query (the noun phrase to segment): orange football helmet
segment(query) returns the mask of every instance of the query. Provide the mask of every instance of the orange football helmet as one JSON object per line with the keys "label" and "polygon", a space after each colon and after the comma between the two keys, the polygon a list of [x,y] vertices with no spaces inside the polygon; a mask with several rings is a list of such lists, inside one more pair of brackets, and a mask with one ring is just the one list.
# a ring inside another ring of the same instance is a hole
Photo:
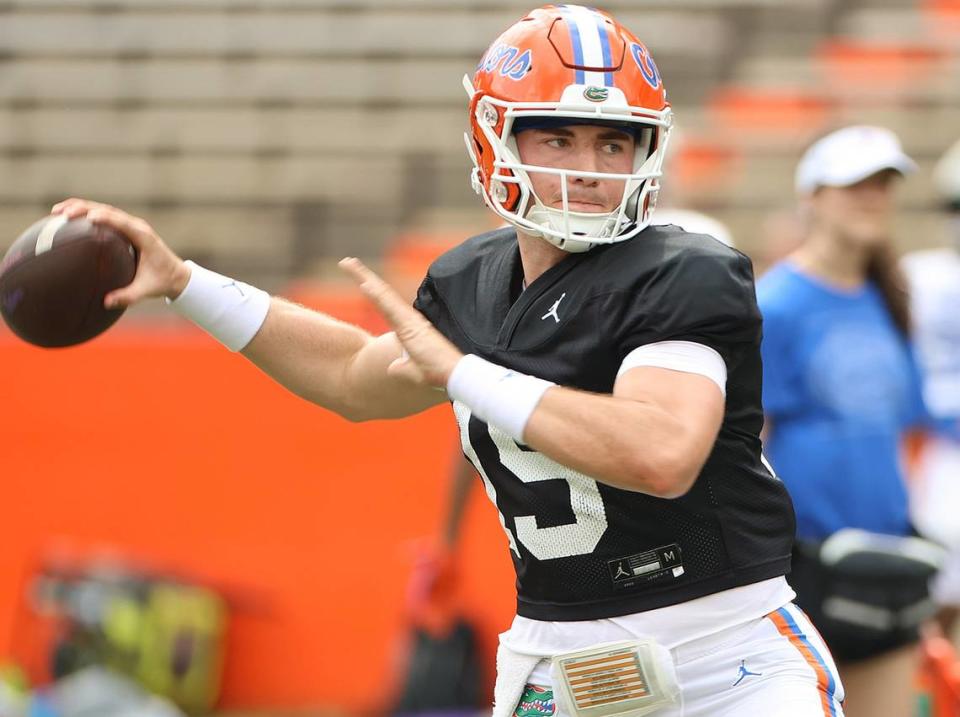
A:
{"label": "orange football helmet", "polygon": [[[470,132],[464,135],[473,164],[472,186],[494,212],[526,233],[540,236],[568,252],[584,251],[595,245],[624,241],[646,228],[655,205],[672,118],[660,74],[647,48],[628,30],[605,12],[576,5],[557,5],[538,8],[506,30],[489,48],[480,62],[472,82],[465,75],[463,83],[470,97]],[[548,122],[569,119],[569,124],[610,123],[629,130],[637,140],[632,173],[610,174],[525,165],[521,160],[513,134],[515,123],[532,121]],[[566,195],[567,179],[573,177],[624,180],[624,191],[619,207],[610,213],[571,212]],[[564,194],[561,210],[545,205],[535,193],[529,174],[534,171],[560,175]]]}

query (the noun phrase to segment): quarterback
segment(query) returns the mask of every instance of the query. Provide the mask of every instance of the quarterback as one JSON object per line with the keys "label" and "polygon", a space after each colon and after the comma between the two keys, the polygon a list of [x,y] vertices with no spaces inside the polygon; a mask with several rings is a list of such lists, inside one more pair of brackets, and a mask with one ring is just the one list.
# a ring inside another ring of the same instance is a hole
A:
{"label": "quarterback", "polygon": [[761,326],[749,259],[718,241],[671,226],[650,226],[672,117],[659,71],[646,46],[606,13],[571,4],[535,9],[496,39],[467,80],[473,187],[508,227],[468,239],[433,263],[412,307],[356,258],[340,262],[394,329],[377,337],[176,257],[146,222],[109,206],[74,198],[58,204],[53,211],[105,223],[125,233],[141,252],[134,282],[106,297],[107,305],[123,306],[156,295],[297,394],[351,420],[397,418],[451,401],[465,453],[480,474],[488,496],[497,508],[517,575],[517,617],[500,641],[494,715],[608,715],[809,717],[842,714],[843,692],[831,656],[793,600],[784,576],[789,568],[795,517],[788,494],[761,455]]}

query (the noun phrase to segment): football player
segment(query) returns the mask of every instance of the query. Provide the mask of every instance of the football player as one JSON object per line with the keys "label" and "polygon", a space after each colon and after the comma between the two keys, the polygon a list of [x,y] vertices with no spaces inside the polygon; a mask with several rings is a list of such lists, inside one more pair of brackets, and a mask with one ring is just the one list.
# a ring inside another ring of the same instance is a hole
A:
{"label": "football player", "polygon": [[672,227],[649,227],[672,119],[662,80],[647,47],[608,14],[572,4],[537,8],[500,35],[481,60],[472,81],[467,79],[473,187],[509,227],[468,239],[432,264],[412,308],[359,260],[341,262],[395,330],[377,337],[176,257],[145,221],[111,207],[71,198],[54,210],[108,224],[126,233],[140,250],[140,266],[133,284],[106,297],[107,305],[122,306],[156,295],[294,392],[351,420],[402,417],[450,400],[464,447],[498,512],[517,575],[517,618],[500,640],[494,715],[656,714],[664,717],[757,714],[788,716],[841,715],[843,692],[829,652],[798,609],[784,577],[790,563],[794,516],[788,493],[761,457],[760,329],[750,261],[721,242]]}

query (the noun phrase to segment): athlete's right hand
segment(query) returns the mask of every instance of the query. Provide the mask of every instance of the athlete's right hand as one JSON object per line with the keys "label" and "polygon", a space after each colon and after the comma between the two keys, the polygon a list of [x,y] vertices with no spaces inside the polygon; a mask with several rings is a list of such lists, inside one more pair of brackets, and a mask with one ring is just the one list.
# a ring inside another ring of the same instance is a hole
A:
{"label": "athlete's right hand", "polygon": [[54,205],[51,213],[64,215],[71,219],[85,217],[94,224],[104,224],[125,235],[138,251],[139,259],[135,278],[129,285],[109,293],[104,300],[105,308],[123,308],[136,303],[145,298],[164,296],[173,300],[182,292],[190,278],[190,268],[165,243],[146,221],[109,205],[76,198],[71,198]]}

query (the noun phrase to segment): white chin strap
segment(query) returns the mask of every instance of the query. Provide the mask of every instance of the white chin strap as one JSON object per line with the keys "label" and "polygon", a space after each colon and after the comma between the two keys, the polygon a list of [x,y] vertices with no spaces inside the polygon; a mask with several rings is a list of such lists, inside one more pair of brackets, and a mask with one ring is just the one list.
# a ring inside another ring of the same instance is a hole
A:
{"label": "white chin strap", "polygon": [[[620,232],[617,220],[619,212],[603,213],[588,213],[567,211],[551,208],[537,202],[526,215],[526,220],[556,233],[540,232],[524,227],[524,231],[531,234],[535,233],[564,251],[572,253],[581,253],[587,251],[598,244],[594,241],[576,239],[577,236],[596,237],[616,237]],[[565,235],[559,237],[555,233]]]}

